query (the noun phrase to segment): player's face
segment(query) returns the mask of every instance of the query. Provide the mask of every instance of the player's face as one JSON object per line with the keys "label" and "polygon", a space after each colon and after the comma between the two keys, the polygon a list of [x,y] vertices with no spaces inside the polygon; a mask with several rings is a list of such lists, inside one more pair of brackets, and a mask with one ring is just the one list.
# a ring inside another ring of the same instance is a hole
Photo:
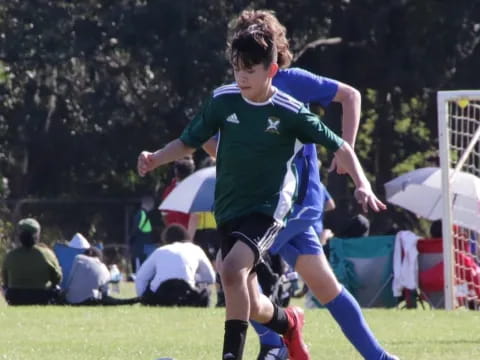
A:
{"label": "player's face", "polygon": [[262,64],[258,64],[250,67],[246,67],[241,65],[233,65],[234,76],[243,96],[250,101],[259,102],[266,101],[272,95],[271,82],[272,79],[278,69],[278,64],[272,64],[267,68]]}

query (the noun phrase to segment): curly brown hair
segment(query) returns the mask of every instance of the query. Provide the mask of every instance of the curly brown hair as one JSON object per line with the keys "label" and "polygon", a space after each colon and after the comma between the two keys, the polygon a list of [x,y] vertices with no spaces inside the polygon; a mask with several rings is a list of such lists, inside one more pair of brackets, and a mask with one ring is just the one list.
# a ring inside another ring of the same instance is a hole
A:
{"label": "curly brown hair", "polygon": [[263,24],[253,24],[245,29],[241,29],[235,33],[229,49],[232,66],[237,67],[244,67],[249,68],[258,64],[263,64],[266,70],[272,63],[277,63],[277,50],[273,34],[268,27]]}
{"label": "curly brown hair", "polygon": [[274,34],[274,41],[277,48],[277,62],[280,68],[286,68],[290,66],[293,58],[293,55],[290,50],[289,46],[289,42],[286,36],[286,28],[278,20],[273,11],[269,10],[244,10],[235,18],[229,23],[229,33],[228,37],[230,41],[234,38],[235,33],[246,29],[250,26],[255,24],[265,26],[270,32]]}

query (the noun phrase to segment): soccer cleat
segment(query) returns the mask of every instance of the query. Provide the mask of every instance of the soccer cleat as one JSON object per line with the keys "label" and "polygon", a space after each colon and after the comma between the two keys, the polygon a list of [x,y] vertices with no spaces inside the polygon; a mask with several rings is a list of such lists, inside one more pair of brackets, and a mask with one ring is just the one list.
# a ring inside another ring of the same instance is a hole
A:
{"label": "soccer cleat", "polygon": [[261,344],[260,352],[257,358],[257,360],[288,360],[289,358],[288,350],[286,346],[285,345],[278,347],[271,346],[263,344]]}
{"label": "soccer cleat", "polygon": [[300,307],[292,306],[285,309],[285,312],[287,316],[289,327],[287,333],[283,335],[284,340],[289,352],[290,360],[311,360],[308,350],[307,346],[304,342],[302,338],[302,329],[304,325],[304,312]]}

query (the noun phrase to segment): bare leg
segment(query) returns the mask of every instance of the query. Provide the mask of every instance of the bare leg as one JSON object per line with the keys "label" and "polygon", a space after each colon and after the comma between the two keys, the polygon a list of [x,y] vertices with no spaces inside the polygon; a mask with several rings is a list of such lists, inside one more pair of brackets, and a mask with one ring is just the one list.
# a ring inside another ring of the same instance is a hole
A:
{"label": "bare leg", "polygon": [[270,299],[260,292],[259,287],[257,276],[254,272],[248,276],[248,288],[250,299],[250,319],[254,320],[260,323],[265,323],[272,319],[274,310],[274,307]]}
{"label": "bare leg", "polygon": [[340,294],[342,287],[336,278],[324,254],[323,253],[316,255],[299,255],[296,265],[296,270],[301,276],[310,289],[316,297],[322,304],[326,304],[335,298]]}
{"label": "bare leg", "polygon": [[345,335],[351,343],[364,358],[368,360],[383,360],[396,359],[396,357],[390,355],[383,349],[370,329],[363,315],[360,307],[355,299],[346,289],[342,289],[342,287],[336,278],[324,254],[322,253],[316,255],[300,255],[297,260],[296,269],[317,298],[321,303],[325,305],[341,328]]}
{"label": "bare leg", "polygon": [[223,260],[220,267],[222,282],[224,288],[226,303],[226,315],[224,339],[222,355],[222,359],[242,360],[243,353],[248,325],[248,321],[250,310],[250,305],[247,282],[247,279],[254,262],[254,255],[252,251],[248,246],[238,240],[233,247]]}
{"label": "bare leg", "polygon": [[220,268],[221,274],[222,284],[224,288],[226,303],[226,320],[234,319],[248,321],[250,312],[249,289],[247,285],[247,279],[254,262],[254,255],[251,249],[243,242],[237,241],[231,250],[223,260]]}

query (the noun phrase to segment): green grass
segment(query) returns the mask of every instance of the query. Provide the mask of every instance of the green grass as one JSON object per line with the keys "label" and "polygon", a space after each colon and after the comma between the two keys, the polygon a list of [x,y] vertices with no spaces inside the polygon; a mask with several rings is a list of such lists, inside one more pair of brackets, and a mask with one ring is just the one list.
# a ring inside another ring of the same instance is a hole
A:
{"label": "green grass", "polygon": [[[19,360],[29,359],[62,360],[66,359],[77,360],[105,359],[126,360],[139,359],[152,360],[167,356],[180,360],[219,360],[223,336],[224,309],[162,308],[151,308],[138,306],[104,307],[9,307],[0,304],[0,359]],[[480,313],[463,311],[450,312],[425,310],[365,310],[365,316],[382,344],[391,352],[399,355],[402,359],[429,360],[459,360],[480,359]],[[313,360],[352,359],[361,359],[345,338],[326,310],[306,310],[305,338],[310,347]],[[255,359],[258,349],[258,342],[251,327],[248,334],[244,360]],[[130,290],[122,292],[127,295]]]}

